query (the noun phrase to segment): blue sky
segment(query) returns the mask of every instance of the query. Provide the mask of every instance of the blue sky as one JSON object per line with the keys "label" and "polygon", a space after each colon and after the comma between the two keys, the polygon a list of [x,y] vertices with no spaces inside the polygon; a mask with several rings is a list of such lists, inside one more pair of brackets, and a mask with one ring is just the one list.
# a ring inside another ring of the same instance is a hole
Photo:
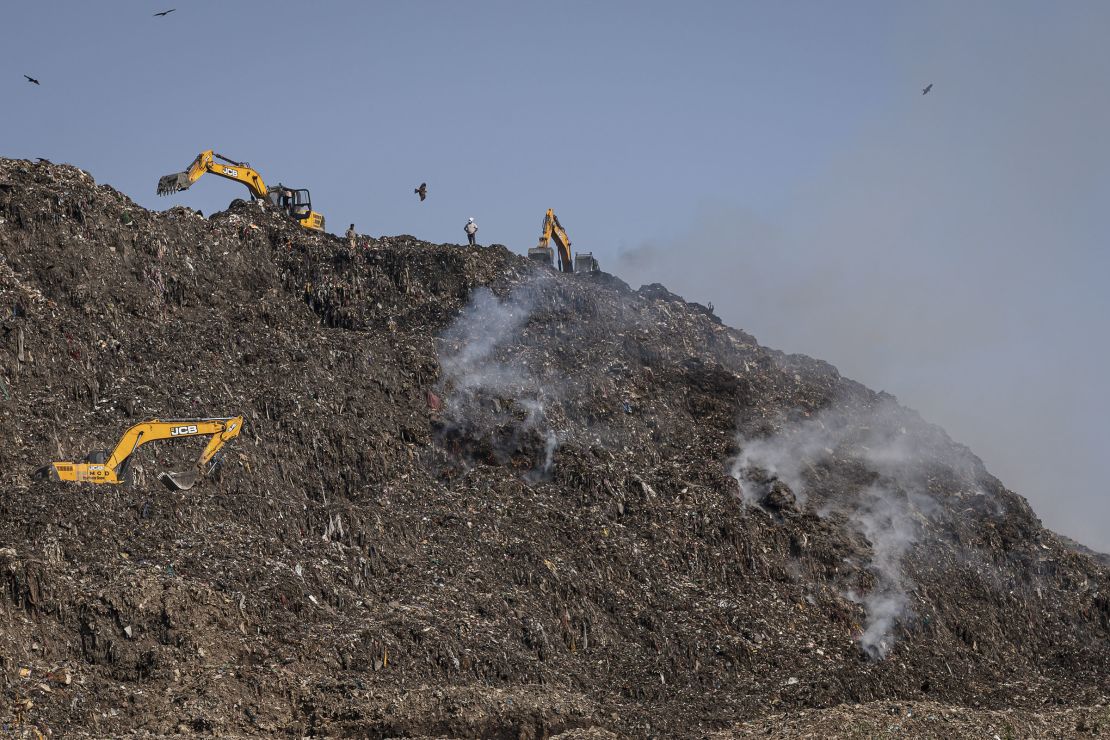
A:
{"label": "blue sky", "polygon": [[[785,3],[769,9],[740,3],[578,3],[461,2],[171,2],[9,2],[5,67],[12,72],[5,96],[18,116],[5,116],[4,148],[9,155],[42,156],[79,163],[150,208],[182,202],[211,212],[241,193],[233,182],[207,181],[170,201],[153,197],[157,176],[183,168],[206,147],[254,164],[265,177],[309,187],[334,232],[353,221],[370,234],[415,233],[432,241],[458,241],[466,217],[479,218],[484,239],[523,249],[535,240],[544,210],[555,207],[577,241],[603,252],[637,245],[645,233],[676,233],[694,218],[698,203],[720,201],[762,207],[781,205],[795,183],[845,145],[896,96],[913,96],[920,81],[912,73],[883,64],[896,40],[883,34],[876,4],[845,14]],[[426,180],[432,196],[421,206],[411,189]],[[27,84],[18,75],[25,72],[43,81],[41,89]],[[175,14],[152,19],[151,11],[176,6]]]}
{"label": "blue sky", "polygon": [[[373,235],[407,233],[435,242],[460,242],[466,217],[478,219],[480,243],[500,242],[521,253],[535,242],[544,210],[554,207],[573,241],[633,285],[658,280],[691,299],[714,302],[721,317],[775,347],[824,358],[863,383],[889,391],[974,449],[1008,485],[1029,498],[1048,526],[1110,551],[1109,397],[1101,389],[1108,364],[1105,211],[1110,200],[1109,4],[1102,2],[559,2],[235,2],[197,1],[25,2],[5,2],[0,155],[75,163],[151,209],[183,204],[211,213],[246,191],[234,183],[207,177],[185,193],[162,199],[153,194],[158,176],[183,169],[204,148],[253,163],[268,180],[309,188],[331,231],[342,232],[350,222]],[[421,205],[411,191],[427,180],[430,198]]]}

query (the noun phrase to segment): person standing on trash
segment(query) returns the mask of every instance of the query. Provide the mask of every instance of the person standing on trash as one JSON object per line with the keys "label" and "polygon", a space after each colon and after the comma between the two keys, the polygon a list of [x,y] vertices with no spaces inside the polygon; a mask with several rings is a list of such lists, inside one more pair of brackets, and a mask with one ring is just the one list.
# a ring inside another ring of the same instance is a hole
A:
{"label": "person standing on trash", "polygon": [[476,240],[475,236],[478,230],[478,227],[473,218],[469,218],[467,223],[464,228],[468,238],[469,246],[476,246]]}
{"label": "person standing on trash", "polygon": [[356,240],[357,234],[355,230],[354,224],[352,223],[346,232],[346,237],[348,238],[350,247],[352,250],[356,248]]}

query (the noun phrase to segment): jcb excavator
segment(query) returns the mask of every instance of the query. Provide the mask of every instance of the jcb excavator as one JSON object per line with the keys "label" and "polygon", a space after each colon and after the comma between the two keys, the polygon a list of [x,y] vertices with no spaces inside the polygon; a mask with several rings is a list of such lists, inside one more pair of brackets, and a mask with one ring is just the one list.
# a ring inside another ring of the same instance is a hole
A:
{"label": "jcb excavator", "polygon": [[[209,149],[199,154],[186,171],[170,174],[160,178],[157,188],[157,195],[166,195],[187,189],[206,172],[243,183],[255,199],[267,199],[306,228],[323,231],[325,224],[324,216],[312,210],[310,194],[307,189],[293,189],[280,184],[274,189],[268,188],[257,171],[251,168],[249,163],[234,161]],[[216,163],[217,159],[226,164]]]}
{"label": "jcb excavator", "polygon": [[570,249],[571,243],[565,231],[562,227],[552,209],[548,209],[543,221],[541,235],[537,246],[528,250],[528,257],[544,264],[549,267],[554,267],[554,251],[549,245],[552,240],[558,249],[559,259],[559,267],[562,272],[584,272],[595,271],[599,269],[597,261],[593,258],[592,253],[580,253],[576,255],[573,262]]}
{"label": "jcb excavator", "polygon": [[212,472],[218,464],[217,454],[225,444],[241,432],[243,416],[228,418],[150,420],[134,425],[126,431],[113,450],[92,451],[83,462],[53,462],[38,469],[31,475],[34,481],[48,480],[108,484],[118,484],[127,481],[131,455],[143,444],[158,440],[205,436],[212,437],[196,462],[194,470],[182,473],[164,472],[159,475],[159,480],[172,490],[186,490],[193,487],[199,478]]}

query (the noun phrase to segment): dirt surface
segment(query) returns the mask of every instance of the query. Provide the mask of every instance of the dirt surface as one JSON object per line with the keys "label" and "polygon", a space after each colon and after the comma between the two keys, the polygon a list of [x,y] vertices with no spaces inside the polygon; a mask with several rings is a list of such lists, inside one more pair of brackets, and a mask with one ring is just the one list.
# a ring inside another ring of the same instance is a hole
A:
{"label": "dirt surface", "polygon": [[806,710],[788,715],[776,715],[745,723],[726,731],[709,735],[714,740],[757,738],[776,740],[811,738],[815,740],[870,740],[880,738],[917,738],[921,740],[949,740],[953,738],[984,738],[1004,740],[1056,740],[1110,736],[1110,710],[1107,706],[1073,709],[1060,709],[1037,712],[1022,710],[976,710],[928,702],[877,702],[864,705],[840,706],[828,709]]}
{"label": "dirt surface", "polygon": [[[1110,693],[1110,574],[1103,560],[1044,529],[1026,502],[989,474],[975,456],[886,395],[870,391],[819,360],[776,352],[657,285],[634,290],[610,274],[553,274],[502,247],[435,246],[407,236],[362,240],[353,251],[344,239],[308,232],[274,212],[244,202],[207,219],[184,207],[151,213],[74,167],[0,159],[0,724],[14,735],[422,736],[582,738],[823,733],[852,717],[878,734],[895,721],[921,736],[943,736],[945,717],[982,733],[1013,718],[1013,737],[1069,737],[1108,731],[1100,708]],[[112,446],[127,426],[145,419],[239,415],[247,420],[216,473],[189,492],[169,492],[155,480],[159,471],[184,469],[200,447],[184,441],[143,446],[126,487],[29,482],[35,467]]]}

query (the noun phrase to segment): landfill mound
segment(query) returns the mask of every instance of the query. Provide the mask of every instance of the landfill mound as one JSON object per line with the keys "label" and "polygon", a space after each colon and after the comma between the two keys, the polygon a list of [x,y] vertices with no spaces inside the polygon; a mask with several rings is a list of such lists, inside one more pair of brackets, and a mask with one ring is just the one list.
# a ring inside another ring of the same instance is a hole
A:
{"label": "landfill mound", "polygon": [[[270,736],[646,737],[745,732],[744,724],[803,711],[816,728],[854,704],[905,702],[968,708],[968,718],[1013,710],[1077,733],[1074,717],[1094,717],[1110,692],[1110,581],[1106,565],[1042,527],[1027,503],[990,474],[973,454],[890,398],[844,378],[828,363],[774,351],[658,285],[635,290],[607,273],[556,274],[501,247],[434,245],[406,236],[348,241],[303,229],[270,208],[241,202],[207,218],[184,206],[152,213],[75,167],[0,159],[0,721],[10,734]],[[187,468],[199,447],[188,441],[156,442],[138,449],[125,486],[30,482],[34,468],[112,446],[127,427],[144,419],[239,416],[247,420],[216,472],[188,492],[165,490],[157,474]]]}

